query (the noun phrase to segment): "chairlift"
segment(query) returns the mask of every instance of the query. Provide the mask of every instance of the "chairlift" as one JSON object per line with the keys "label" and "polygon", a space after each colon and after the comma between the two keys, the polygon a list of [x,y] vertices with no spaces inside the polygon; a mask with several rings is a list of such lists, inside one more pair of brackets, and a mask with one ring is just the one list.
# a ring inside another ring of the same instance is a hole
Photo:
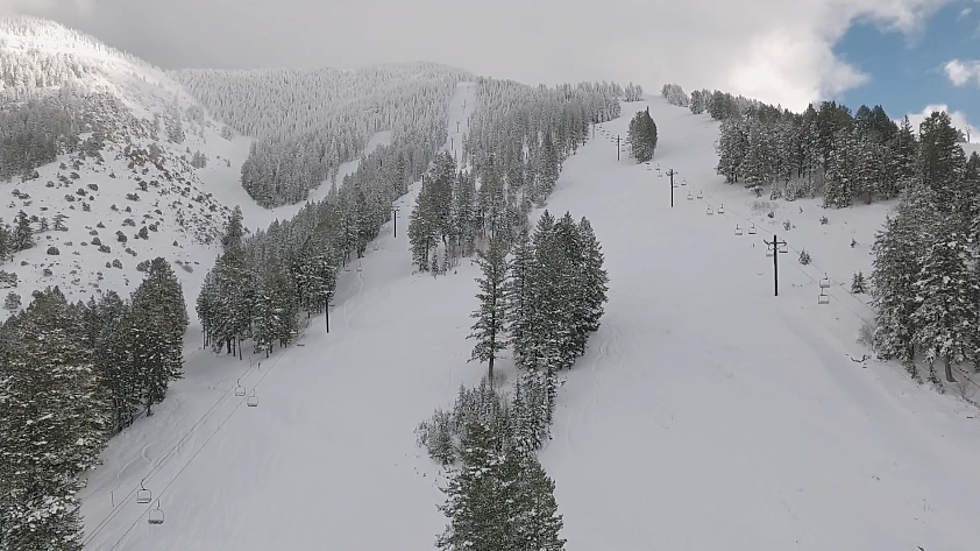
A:
{"label": "chairlift", "polygon": [[720,214],[724,214],[725,211],[724,204],[721,204],[718,210],[719,215]]}
{"label": "chairlift", "polygon": [[687,200],[689,201],[693,201],[694,197],[691,193],[690,190],[687,195]]}
{"label": "chairlift", "polygon": [[248,407],[257,407],[258,405],[258,399],[255,393],[255,389],[253,389],[251,394],[248,397],[246,402]]}
{"label": "chairlift", "polygon": [[737,224],[735,230],[735,235],[737,236],[741,236],[743,235],[743,231],[741,227]]}
{"label": "chairlift", "polygon": [[357,272],[362,272],[363,270],[362,264],[360,263],[359,263],[356,269]]}
{"label": "chairlift", "polygon": [[687,185],[686,178],[682,178],[681,183],[682,186],[686,186]]}
{"label": "chairlift", "polygon": [[818,296],[818,304],[825,305],[825,304],[829,304],[830,300],[830,296],[829,295],[825,293],[824,289],[820,289],[822,290]]}
{"label": "chairlift", "polygon": [[143,480],[141,480],[140,485],[140,489],[137,491],[136,498],[137,503],[142,504],[150,503],[152,500],[152,492],[144,487]]}
{"label": "chairlift", "polygon": [[754,235],[758,232],[757,231],[754,223],[752,223],[748,229],[748,234],[750,235]]}
{"label": "chairlift", "polygon": [[819,282],[819,286],[821,289],[825,289],[829,288],[831,284],[830,283],[829,276],[828,278],[826,273],[825,275]]}
{"label": "chairlift", "polygon": [[703,193],[704,192],[700,191],[699,192],[697,195],[697,199],[703,199]]}
{"label": "chairlift", "polygon": [[706,212],[706,214],[710,216],[713,215],[713,211],[711,207],[709,206],[708,205]]}
{"label": "chairlift", "polygon": [[246,389],[240,384],[240,380],[239,378],[236,382],[235,392],[235,396],[240,397],[245,396],[246,394]]}
{"label": "chairlift", "polygon": [[379,250],[379,246],[376,242],[373,247],[374,252]]}
{"label": "chairlift", "polygon": [[345,266],[344,269],[345,272],[350,272],[350,268],[349,265],[347,266]]}
{"label": "chairlift", "polygon": [[158,498],[156,508],[149,511],[148,518],[148,523],[152,525],[159,525],[164,523],[164,512],[160,508],[160,503]]}

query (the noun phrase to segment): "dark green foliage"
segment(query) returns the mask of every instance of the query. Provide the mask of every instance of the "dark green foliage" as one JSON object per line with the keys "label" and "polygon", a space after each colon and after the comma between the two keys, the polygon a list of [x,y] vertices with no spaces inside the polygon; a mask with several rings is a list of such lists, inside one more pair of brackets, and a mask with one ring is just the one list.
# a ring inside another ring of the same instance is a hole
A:
{"label": "dark green foliage", "polygon": [[607,276],[602,268],[601,250],[589,223],[585,219],[577,225],[568,213],[558,222],[546,211],[539,219],[530,244],[519,242],[512,265],[507,290],[510,313],[508,330],[518,363],[529,369],[567,369],[584,353],[588,336],[597,329],[606,299]]}
{"label": "dark green foliage", "polygon": [[183,336],[188,324],[188,319],[181,286],[169,263],[159,256],[152,261],[145,279],[133,294],[131,311],[132,323],[128,325],[132,359],[147,410],[147,415],[152,415],[152,406],[163,401],[170,382],[182,378],[183,356]]}
{"label": "dark green foliage", "polygon": [[867,292],[867,281],[863,273],[859,271],[858,273],[854,274],[852,281],[851,290],[851,294],[863,294]]}
{"label": "dark green foliage", "polygon": [[0,364],[0,379],[3,383],[0,423],[0,517],[4,520],[0,540],[8,549],[80,550],[82,525],[76,493],[82,486],[82,474],[96,465],[106,437],[105,407],[99,387],[99,378],[91,359],[91,349],[79,330],[82,320],[82,307],[70,306],[56,287],[39,293],[25,312],[11,319],[3,326],[4,357]]}
{"label": "dark green foliage", "polygon": [[649,113],[649,107],[644,111],[637,112],[631,121],[629,127],[627,141],[631,146],[632,156],[640,163],[649,161],[653,158],[658,139],[657,127]]}
{"label": "dark green foliage", "polygon": [[470,316],[477,320],[472,327],[472,332],[467,338],[477,339],[472,353],[471,361],[477,360],[488,364],[488,380],[492,385],[494,381],[493,365],[498,353],[506,348],[505,327],[506,307],[504,285],[507,272],[506,254],[507,250],[499,238],[491,238],[489,249],[485,254],[482,250],[477,252],[477,262],[484,276],[477,279],[480,289],[477,295],[480,305]]}
{"label": "dark green foliage", "polygon": [[13,230],[11,242],[12,248],[14,252],[26,250],[35,246],[36,242],[30,220],[24,211],[19,211],[15,221],[16,225]]}
{"label": "dark green foliage", "polygon": [[924,228],[924,239],[927,244],[923,254],[921,269],[914,287],[916,292],[914,299],[918,306],[910,320],[916,329],[914,342],[930,364],[930,373],[932,378],[931,364],[939,358],[944,362],[946,382],[954,382],[951,364],[959,364],[976,358],[975,353],[978,341],[978,321],[980,314],[978,299],[980,292],[975,273],[976,253],[965,235],[957,231],[957,222],[949,217],[938,217]]}
{"label": "dark green foliage", "polygon": [[914,300],[916,284],[921,267],[921,258],[919,252],[923,247],[921,228],[928,220],[927,204],[920,198],[912,196],[906,199],[898,207],[895,216],[889,217],[885,224],[885,228],[877,234],[873,250],[875,255],[874,270],[871,277],[872,291],[876,308],[876,328],[874,336],[875,349],[880,356],[886,359],[896,359],[906,363],[914,360],[916,349],[914,339],[916,328],[912,318],[917,306]]}
{"label": "dark green foliage", "polygon": [[439,508],[449,520],[448,528],[437,540],[436,547],[453,551],[547,550],[556,551],[563,549],[565,541],[558,536],[563,523],[554,498],[554,484],[534,457],[511,447],[497,432],[477,421],[467,423],[461,454],[461,466],[453,472],[449,484],[443,489],[448,501]]}

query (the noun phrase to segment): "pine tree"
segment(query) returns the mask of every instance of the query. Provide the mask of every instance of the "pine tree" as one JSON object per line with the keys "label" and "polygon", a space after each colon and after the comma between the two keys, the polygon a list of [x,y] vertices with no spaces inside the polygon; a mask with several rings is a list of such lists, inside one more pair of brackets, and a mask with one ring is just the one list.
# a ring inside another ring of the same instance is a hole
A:
{"label": "pine tree", "polygon": [[170,382],[182,378],[183,356],[183,337],[188,324],[188,319],[181,286],[169,263],[161,256],[152,261],[146,277],[133,294],[132,303],[133,322],[129,327],[132,346],[134,367],[139,379],[148,416],[152,414],[152,406],[163,401]]}
{"label": "pine tree", "polygon": [[438,508],[450,521],[444,533],[437,538],[436,546],[447,551],[496,551],[509,548],[507,499],[510,493],[504,480],[498,475],[504,458],[501,439],[482,423],[474,420],[467,424],[461,445],[461,467],[451,474],[450,483],[442,490],[447,496],[447,502]]}
{"label": "pine tree", "polygon": [[918,144],[916,136],[910,121],[906,115],[903,120],[899,129],[890,142],[890,147],[893,152],[894,163],[892,168],[897,185],[900,191],[909,189],[913,184],[917,174]]}
{"label": "pine tree", "polygon": [[9,256],[14,252],[12,246],[12,236],[10,230],[3,222],[2,218],[0,218],[0,264],[6,261]]}
{"label": "pine tree", "polygon": [[583,326],[588,332],[594,332],[599,329],[601,317],[604,313],[604,305],[608,300],[607,296],[609,277],[604,267],[604,254],[589,221],[584,216],[579,223],[578,227],[582,249],[582,279],[583,283],[582,298],[585,304],[586,315]]}
{"label": "pine tree", "polygon": [[933,192],[937,207],[942,212],[951,213],[957,205],[962,205],[968,198],[962,196],[958,187],[966,162],[964,152],[957,142],[956,130],[952,127],[949,115],[944,112],[935,112],[920,124],[920,138],[919,163],[923,185]]}
{"label": "pine tree", "polygon": [[98,302],[93,297],[89,302],[85,312],[85,329],[92,352],[92,360],[99,378],[103,395],[107,403],[107,411],[112,424],[113,433],[131,424],[134,419],[141,402],[140,382],[132,359],[129,339],[132,320],[129,304],[124,301],[115,292],[111,291],[103,295]]}
{"label": "pine tree", "polygon": [[952,364],[974,359],[973,354],[978,333],[977,321],[980,317],[976,299],[980,294],[980,289],[970,268],[977,260],[966,235],[957,232],[955,222],[946,217],[939,217],[928,227],[926,241],[929,245],[925,252],[919,277],[915,284],[917,308],[912,315],[912,322],[916,325],[915,341],[931,363],[938,359],[943,359],[946,381],[955,382],[952,373]]}
{"label": "pine tree", "polygon": [[0,508],[0,540],[6,549],[40,549],[54,551],[77,551],[81,549],[82,525],[77,494],[83,484],[81,475],[98,464],[98,456],[104,446],[106,430],[104,408],[95,371],[88,357],[80,331],[81,319],[78,309],[69,305],[56,287],[39,294],[13,327],[8,324],[3,330],[14,330],[18,348],[7,348],[0,375],[3,385],[3,413],[0,417]]}
{"label": "pine tree", "polygon": [[508,276],[504,288],[507,311],[507,344],[513,347],[515,361],[519,366],[528,367],[534,364],[533,352],[534,326],[535,315],[532,309],[535,303],[532,276],[535,258],[528,232],[525,230],[519,233],[514,245],[513,256],[508,267]]}
{"label": "pine tree", "polygon": [[929,217],[927,203],[917,194],[912,194],[900,203],[894,216],[890,216],[886,221],[884,230],[878,233],[872,250],[875,256],[873,272],[871,278],[873,299],[876,310],[876,322],[874,340],[876,352],[883,358],[900,360],[906,367],[913,378],[918,377],[914,362],[918,327],[913,317],[918,305],[915,300],[917,290],[915,286],[921,272],[922,227]]}
{"label": "pine tree", "polygon": [[649,113],[649,107],[644,111],[638,112],[630,122],[627,139],[631,147],[631,155],[636,159],[638,163],[647,162],[653,158],[657,143],[658,138],[656,125]]}
{"label": "pine tree", "polygon": [[480,303],[479,309],[470,315],[478,321],[472,326],[472,333],[466,338],[475,338],[477,342],[473,350],[471,359],[488,363],[488,379],[492,385],[494,380],[493,365],[498,352],[506,348],[505,332],[506,306],[504,295],[504,283],[507,272],[505,245],[497,238],[491,238],[488,253],[477,252],[477,262],[483,273],[483,277],[477,279],[481,291],[476,295]]}
{"label": "pine tree", "polygon": [[546,473],[535,456],[512,452],[506,456],[502,466],[504,480],[516,480],[516,495],[511,506],[514,510],[509,522],[513,524],[513,549],[522,549],[541,551],[559,551],[564,549],[565,540],[559,535],[563,525],[563,518],[558,512],[558,506],[554,496],[555,483]]}
{"label": "pine tree", "polygon": [[284,271],[275,267],[270,267],[263,280],[257,298],[253,323],[254,331],[253,336],[256,352],[264,351],[267,358],[271,353],[276,342],[283,346],[287,345],[298,331],[297,318],[298,307],[294,298],[296,294],[292,280],[286,275]]}
{"label": "pine tree", "polygon": [[236,205],[226,227],[225,232],[221,239],[222,245],[225,251],[232,249],[240,249],[243,244],[244,234],[243,215],[240,206]]}
{"label": "pine tree", "polygon": [[867,286],[866,279],[863,273],[859,271],[860,272],[855,273],[852,280],[851,291],[852,294],[862,294],[867,292]]}
{"label": "pine tree", "polygon": [[12,240],[12,248],[14,252],[26,250],[35,246],[34,232],[27,214],[23,211],[19,211],[16,220],[16,225],[13,231]]}

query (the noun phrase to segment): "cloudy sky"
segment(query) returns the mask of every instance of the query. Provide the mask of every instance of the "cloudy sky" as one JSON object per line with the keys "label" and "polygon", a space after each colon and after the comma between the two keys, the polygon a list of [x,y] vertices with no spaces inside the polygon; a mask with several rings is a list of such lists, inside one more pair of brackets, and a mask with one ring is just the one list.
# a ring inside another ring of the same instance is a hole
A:
{"label": "cloudy sky", "polygon": [[686,88],[718,88],[799,109],[815,99],[838,98],[849,104],[882,103],[893,117],[942,105],[955,114],[961,125],[980,123],[980,0],[411,0],[0,0],[0,11],[16,11],[48,16],[165,68],[194,67],[237,68],[351,66],[381,62],[428,60],[456,65],[478,73],[530,83],[588,80],[636,81],[652,92],[669,80]]}

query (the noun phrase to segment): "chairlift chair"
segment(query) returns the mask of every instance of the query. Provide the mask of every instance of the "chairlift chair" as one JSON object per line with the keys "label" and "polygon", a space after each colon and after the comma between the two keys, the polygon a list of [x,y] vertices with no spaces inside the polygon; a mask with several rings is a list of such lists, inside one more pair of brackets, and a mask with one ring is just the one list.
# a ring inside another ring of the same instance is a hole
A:
{"label": "chairlift chair", "polygon": [[830,300],[830,296],[829,295],[825,293],[824,289],[820,289],[822,290],[818,296],[818,304],[824,305],[825,304],[829,304]]}
{"label": "chairlift chair", "polygon": [[248,407],[257,407],[258,405],[258,399],[255,393],[255,390],[253,389],[251,394],[248,397],[246,402]]}
{"label": "chairlift chair", "polygon": [[754,235],[758,232],[757,231],[755,226],[753,222],[748,229],[748,234],[750,235]]}
{"label": "chairlift chair", "polygon": [[240,384],[240,380],[239,378],[236,382],[235,392],[235,396],[240,397],[245,396],[246,394],[246,389]]}
{"label": "chairlift chair", "polygon": [[718,210],[719,215],[720,214],[724,214],[725,211],[724,204],[721,204]]}
{"label": "chairlift chair", "polygon": [[362,272],[363,270],[363,268],[361,264],[359,263],[356,269],[357,272]]}
{"label": "chairlift chair", "polygon": [[142,504],[150,503],[152,499],[152,492],[144,487],[142,479],[140,485],[140,489],[137,491],[136,498],[137,503]]}
{"label": "chairlift chair", "polygon": [[687,195],[687,200],[689,201],[693,201],[694,197],[689,191]]}
{"label": "chairlift chair", "polygon": [[741,236],[743,235],[743,231],[741,227],[737,224],[735,230],[735,235],[737,236]]}
{"label": "chairlift chair", "polygon": [[344,269],[345,272],[350,272],[350,268],[349,266],[345,266]]}
{"label": "chairlift chair", "polygon": [[826,274],[825,275],[819,282],[819,287],[822,289],[826,289],[830,287],[830,281]]}
{"label": "chairlift chair", "polygon": [[159,500],[157,500],[157,505],[155,509],[151,509],[148,514],[148,523],[152,525],[159,525],[164,523],[164,519],[165,517],[164,513],[160,508]]}
{"label": "chairlift chair", "polygon": [[708,205],[706,212],[706,214],[710,216],[713,215],[713,211],[711,207],[709,206]]}
{"label": "chairlift chair", "polygon": [[699,192],[697,195],[697,199],[703,199],[703,193],[704,192],[700,191]]}

